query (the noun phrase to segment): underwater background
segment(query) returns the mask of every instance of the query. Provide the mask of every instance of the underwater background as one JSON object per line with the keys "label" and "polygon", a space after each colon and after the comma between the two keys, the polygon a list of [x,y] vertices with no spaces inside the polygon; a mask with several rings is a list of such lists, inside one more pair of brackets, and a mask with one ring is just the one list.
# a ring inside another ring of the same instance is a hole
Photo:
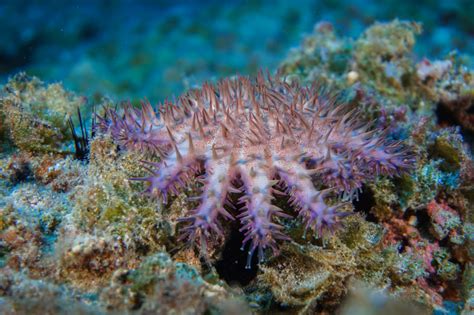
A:
{"label": "underwater background", "polygon": [[474,18],[474,0],[309,1],[146,1],[116,0],[78,1],[2,0],[0,6],[0,314],[470,314],[474,313]]}
{"label": "underwater background", "polygon": [[1,1],[0,6],[0,26],[2,30],[0,49],[0,72],[3,79],[16,72],[25,70],[46,80],[63,81],[66,87],[89,95],[104,94],[118,98],[148,98],[153,102],[181,93],[185,88],[209,80],[239,73],[253,75],[260,69],[275,69],[291,47],[298,45],[305,33],[310,33],[315,22],[323,20],[332,23],[339,34],[357,38],[366,27],[377,21],[387,21],[396,18],[422,22],[424,31],[417,39],[416,53],[418,57],[441,57],[453,50],[472,55],[474,51],[474,24],[471,14],[474,10],[474,2],[469,0],[449,1],[360,1],[233,1],[146,1],[29,1],[22,1]]}

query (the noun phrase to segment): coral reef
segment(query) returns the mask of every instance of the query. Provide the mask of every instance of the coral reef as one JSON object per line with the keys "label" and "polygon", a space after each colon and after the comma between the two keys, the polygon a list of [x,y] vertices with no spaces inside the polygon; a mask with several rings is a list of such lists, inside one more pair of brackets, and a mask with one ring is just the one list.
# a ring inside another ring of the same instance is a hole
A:
{"label": "coral reef", "polygon": [[100,294],[89,294],[46,281],[33,279],[21,273],[17,273],[8,268],[3,268],[0,278],[0,312],[7,314],[115,314],[119,313],[132,314],[251,314],[239,290],[226,288],[221,285],[208,283],[201,277],[195,269],[183,263],[174,263],[166,253],[157,253],[143,261],[136,269],[116,269],[110,281],[104,284]]}
{"label": "coral reef", "polygon": [[469,112],[471,95],[474,85],[473,72],[458,54],[454,52],[446,56],[445,60],[431,62],[426,58],[417,63],[413,55],[416,36],[421,32],[421,25],[410,22],[395,20],[389,23],[377,23],[369,28],[356,40],[338,37],[331,24],[324,22],[317,23],[312,34],[304,38],[302,46],[291,51],[280,67],[279,72],[291,78],[295,77],[306,82],[323,82],[338,89],[351,89],[354,99],[370,118],[379,117],[378,121],[400,133],[407,120],[414,121],[422,115],[432,117],[438,112],[441,122],[453,117],[451,124],[461,125],[469,131],[472,118]]}
{"label": "coral reef", "polygon": [[159,253],[149,257],[135,270],[117,270],[109,286],[102,291],[100,299],[107,309],[120,310],[138,310],[138,314],[168,314],[172,313],[181,314],[205,314],[209,313],[224,314],[251,314],[238,290],[227,290],[221,286],[208,283],[200,276],[196,270],[183,263],[174,263],[169,256],[163,253]]}
{"label": "coral reef", "polygon": [[[286,58],[275,77],[259,75],[254,81],[243,76],[207,83],[153,109],[148,102],[133,105],[96,99],[98,132],[91,131],[90,102],[55,83],[50,85],[21,73],[11,78],[2,88],[0,102],[0,313],[13,314],[77,313],[82,314],[236,314],[259,313],[305,314],[321,313],[368,314],[473,313],[473,251],[474,165],[472,159],[472,111],[473,71],[460,54],[451,53],[441,60],[418,58],[413,52],[421,24],[397,20],[372,26],[355,39],[338,36],[330,23],[320,22]],[[344,90],[337,98],[331,89]]]}
{"label": "coral reef", "polygon": [[[0,278],[0,311],[4,314],[92,314],[98,314],[97,307],[90,298],[82,297],[74,291],[65,288],[42,280],[32,279],[20,273],[16,273],[11,270],[3,268]],[[86,299],[89,303],[83,303]],[[81,302],[77,299],[82,298]]]}
{"label": "coral reef", "polygon": [[[272,297],[278,304],[303,314],[312,311],[321,312],[325,311],[334,312],[339,306],[340,301],[346,296],[350,287],[348,283],[355,279],[372,287],[384,289],[387,295],[400,297],[419,304],[427,312],[435,297],[427,295],[421,288],[412,285],[414,280],[425,274],[419,274],[424,270],[418,257],[400,253],[397,244],[388,244],[384,242],[388,236],[383,227],[377,224],[366,222],[362,216],[356,215],[344,220],[344,229],[340,229],[335,236],[327,240],[324,247],[314,244],[287,244],[282,250],[282,255],[270,261],[267,265],[263,266],[256,285],[261,292],[265,288],[272,291]],[[267,310],[278,307],[275,305]]]}
{"label": "coral reef", "polygon": [[[367,219],[384,227],[385,231],[381,241],[385,247],[395,249],[395,256],[387,262],[391,272],[387,274],[391,294],[406,296],[409,291],[407,285],[413,286],[411,296],[423,304],[440,309],[451,308],[445,300],[458,301],[466,299],[456,282],[469,276],[462,272],[473,257],[468,252],[471,236],[473,199],[472,174],[473,163],[469,147],[465,143],[465,136],[470,136],[469,104],[463,102],[468,99],[474,85],[472,72],[455,53],[449,54],[445,60],[431,61],[424,59],[417,63],[412,53],[416,37],[422,29],[419,24],[396,20],[389,23],[378,23],[369,28],[356,40],[338,37],[329,23],[317,23],[313,34],[307,36],[300,47],[291,52],[280,68],[281,73],[304,81],[321,80],[338,88],[348,89],[348,96],[361,107],[363,113],[370,118],[378,118],[379,125],[387,127],[389,138],[402,139],[411,144],[417,158],[412,172],[395,179],[379,178],[368,184],[359,201],[354,203],[356,210],[367,214]],[[331,59],[340,61],[339,67],[329,67]],[[369,281],[372,286],[383,288],[388,286]],[[461,311],[462,302],[453,307]],[[456,101],[466,105],[456,106]],[[461,125],[461,129],[449,125]]]}
{"label": "coral reef", "polygon": [[74,222],[85,230],[91,232],[95,230],[104,231],[121,237],[126,243],[127,248],[133,248],[142,252],[155,251],[171,245],[173,241],[174,228],[169,217],[163,217],[161,207],[145,196],[140,194],[141,186],[129,180],[132,176],[143,173],[139,161],[145,157],[137,153],[131,154],[120,152],[110,138],[98,136],[90,144],[90,153],[88,171],[84,185],[78,187],[71,198],[74,202]]}
{"label": "coral reef", "polygon": [[[67,122],[71,114],[76,112],[77,108],[85,107],[87,101],[84,97],[79,97],[67,91],[58,83],[47,85],[36,78],[28,76],[24,73],[19,73],[10,79],[8,83],[3,86],[0,96],[0,125],[11,141],[22,151],[46,153],[66,153],[68,148],[63,146],[72,138],[68,128]],[[8,139],[0,139],[3,141]]]}

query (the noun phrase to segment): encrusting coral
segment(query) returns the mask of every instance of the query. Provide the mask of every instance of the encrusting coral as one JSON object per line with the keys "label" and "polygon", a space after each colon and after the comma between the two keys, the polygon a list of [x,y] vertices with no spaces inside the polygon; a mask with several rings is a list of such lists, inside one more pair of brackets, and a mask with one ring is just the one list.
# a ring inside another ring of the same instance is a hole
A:
{"label": "encrusting coral", "polygon": [[[161,106],[158,116],[149,103],[143,103],[141,109],[127,107],[122,115],[111,108],[99,119],[102,131],[109,133],[124,148],[148,152],[160,156],[160,162],[145,162],[151,175],[135,179],[148,182],[147,193],[166,201],[169,195],[176,194],[194,176],[198,176],[203,184],[200,205],[180,221],[186,222],[181,238],[200,243],[204,253],[212,233],[223,236],[219,216],[233,221],[236,208],[244,237],[242,248],[249,242],[247,269],[254,253],[257,249],[260,262],[264,257],[264,249],[269,248],[278,253],[278,240],[289,240],[277,218],[290,216],[271,202],[279,195],[287,196],[305,225],[321,236],[325,230],[331,231],[348,212],[338,211],[346,203],[340,202],[330,206],[326,199],[331,194],[342,195],[345,200],[355,197],[364,183],[378,175],[397,175],[409,169],[414,159],[402,143],[388,140],[382,130],[370,130],[370,124],[360,120],[357,110],[343,104],[336,96],[323,92],[319,86],[303,87],[296,83],[288,84],[279,78],[265,77],[261,72],[254,81],[245,77],[223,80],[215,85],[208,84],[179,98],[175,104],[168,102]],[[232,202],[231,193],[239,194],[238,202]],[[318,187],[313,184],[313,179],[317,179]]]}

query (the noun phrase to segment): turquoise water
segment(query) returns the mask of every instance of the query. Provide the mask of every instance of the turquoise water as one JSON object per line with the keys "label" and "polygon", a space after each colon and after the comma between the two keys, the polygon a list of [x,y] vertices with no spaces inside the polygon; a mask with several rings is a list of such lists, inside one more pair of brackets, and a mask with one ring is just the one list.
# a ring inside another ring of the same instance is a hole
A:
{"label": "turquoise water", "polygon": [[448,52],[456,49],[468,54],[474,53],[474,23],[469,14],[474,11],[474,1],[415,1],[309,1],[226,1],[224,6],[221,1],[103,1],[1,1],[0,8],[0,72],[3,78],[22,70],[48,81],[63,81],[67,88],[89,95],[108,95],[115,98],[147,98],[156,102],[204,81],[237,73],[254,74],[261,68],[275,69],[291,48],[298,45],[304,33],[311,32],[314,24],[322,19],[333,23],[338,33],[350,36],[358,36],[365,27],[376,21],[384,21],[396,18],[417,20],[424,24],[424,32],[416,49],[420,56],[442,57]]}

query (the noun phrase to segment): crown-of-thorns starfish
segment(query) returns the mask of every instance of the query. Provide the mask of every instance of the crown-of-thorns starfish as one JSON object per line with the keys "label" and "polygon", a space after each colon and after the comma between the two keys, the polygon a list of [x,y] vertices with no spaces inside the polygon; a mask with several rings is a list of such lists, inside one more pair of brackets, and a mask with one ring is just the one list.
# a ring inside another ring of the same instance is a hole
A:
{"label": "crown-of-thorns starfish", "polygon": [[[159,114],[145,101],[140,109],[128,106],[122,115],[110,108],[100,120],[101,129],[110,133],[122,147],[133,150],[143,150],[161,157],[160,163],[146,163],[151,175],[137,179],[148,183],[147,193],[166,200],[169,195],[177,194],[195,176],[203,183],[199,206],[181,220],[185,222],[180,238],[199,243],[204,250],[213,236],[223,237],[222,218],[241,221],[241,232],[245,234],[243,246],[249,243],[248,268],[253,254],[257,249],[260,261],[264,258],[264,249],[269,248],[278,253],[278,240],[289,240],[277,217],[290,217],[272,202],[277,195],[287,195],[305,226],[320,235],[326,230],[332,230],[347,212],[337,211],[344,203],[328,206],[324,200],[331,193],[341,194],[350,198],[359,191],[363,183],[379,175],[394,176],[410,168],[412,157],[401,143],[387,140],[383,130],[370,130],[368,125],[360,120],[356,109],[351,110],[317,87],[302,87],[295,83],[290,84],[279,78],[265,77],[260,73],[255,80],[244,77],[220,80],[216,85],[207,84],[180,97],[174,103],[166,102],[158,106]],[[228,196],[233,193],[240,194],[237,204],[231,202]]]}

